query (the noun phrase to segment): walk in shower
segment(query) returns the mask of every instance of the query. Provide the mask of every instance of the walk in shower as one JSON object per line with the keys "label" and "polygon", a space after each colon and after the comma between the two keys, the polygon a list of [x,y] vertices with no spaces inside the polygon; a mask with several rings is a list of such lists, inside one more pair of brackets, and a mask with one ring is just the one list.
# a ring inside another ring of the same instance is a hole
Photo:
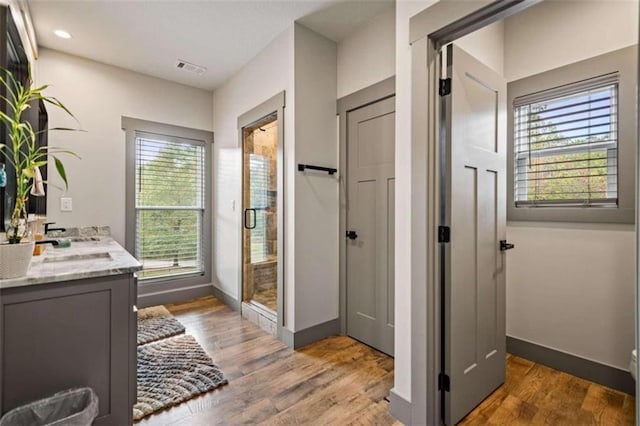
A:
{"label": "walk in shower", "polygon": [[243,242],[243,301],[267,310],[275,315],[277,310],[278,254],[278,220],[277,215],[278,195],[278,127],[277,114],[272,114],[243,129],[243,219],[244,223]]}

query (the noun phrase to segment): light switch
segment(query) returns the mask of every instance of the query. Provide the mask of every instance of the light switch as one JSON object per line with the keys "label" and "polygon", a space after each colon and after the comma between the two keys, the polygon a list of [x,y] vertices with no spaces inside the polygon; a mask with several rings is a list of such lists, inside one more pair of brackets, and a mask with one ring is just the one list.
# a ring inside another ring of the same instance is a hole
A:
{"label": "light switch", "polygon": [[231,200],[231,207],[232,211],[234,211],[235,213],[236,207],[236,202],[235,200]]}
{"label": "light switch", "polygon": [[60,211],[65,212],[71,212],[72,210],[72,198],[70,197],[61,197],[60,200]]}

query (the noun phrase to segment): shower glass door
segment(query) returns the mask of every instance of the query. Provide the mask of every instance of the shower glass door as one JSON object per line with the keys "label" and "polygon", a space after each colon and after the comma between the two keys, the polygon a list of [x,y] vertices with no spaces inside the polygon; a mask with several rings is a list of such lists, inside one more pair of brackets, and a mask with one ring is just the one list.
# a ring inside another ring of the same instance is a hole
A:
{"label": "shower glass door", "polygon": [[243,301],[254,304],[273,312],[277,312],[277,197],[277,163],[278,133],[276,116],[269,116],[252,126],[244,129],[243,140],[243,262]]}

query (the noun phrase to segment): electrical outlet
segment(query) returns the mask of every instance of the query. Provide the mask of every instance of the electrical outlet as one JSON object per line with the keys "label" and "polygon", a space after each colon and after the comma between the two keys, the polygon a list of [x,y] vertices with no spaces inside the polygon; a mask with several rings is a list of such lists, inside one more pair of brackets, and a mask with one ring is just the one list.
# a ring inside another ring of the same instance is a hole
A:
{"label": "electrical outlet", "polygon": [[65,212],[71,212],[72,210],[72,198],[70,197],[61,197],[60,200],[60,211]]}

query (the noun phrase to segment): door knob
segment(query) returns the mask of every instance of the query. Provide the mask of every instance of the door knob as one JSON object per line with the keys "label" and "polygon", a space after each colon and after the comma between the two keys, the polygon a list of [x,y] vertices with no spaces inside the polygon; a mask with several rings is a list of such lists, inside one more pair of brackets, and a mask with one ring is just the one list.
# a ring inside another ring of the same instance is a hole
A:
{"label": "door knob", "polygon": [[515,248],[515,245],[507,242],[507,240],[500,240],[500,251],[504,251],[509,250]]}
{"label": "door knob", "polygon": [[356,232],[354,231],[347,231],[346,233],[346,237],[352,240],[358,239],[357,238],[358,236]]}

